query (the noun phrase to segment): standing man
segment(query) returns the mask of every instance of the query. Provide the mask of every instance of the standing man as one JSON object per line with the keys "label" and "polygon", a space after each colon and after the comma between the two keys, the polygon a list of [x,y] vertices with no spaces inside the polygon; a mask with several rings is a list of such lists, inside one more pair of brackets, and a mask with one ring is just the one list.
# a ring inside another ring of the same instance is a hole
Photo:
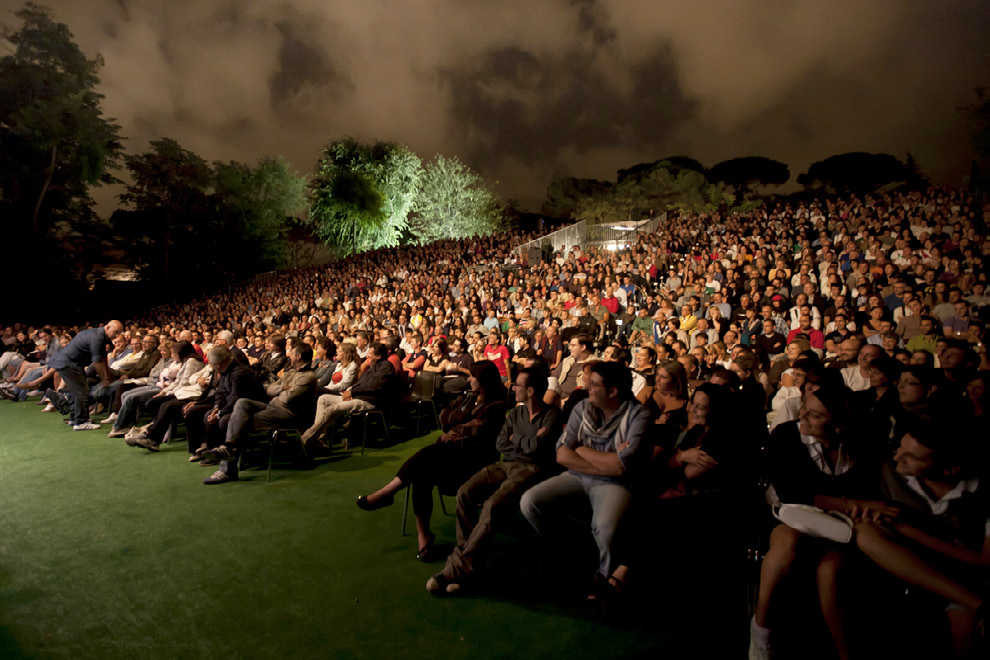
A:
{"label": "standing man", "polygon": [[528,367],[520,370],[513,387],[517,404],[509,413],[496,442],[496,449],[503,454],[501,461],[485,467],[458,489],[456,516],[457,544],[442,571],[429,579],[425,588],[435,596],[458,593],[466,580],[470,579],[493,535],[518,509],[519,500],[526,489],[541,478],[541,473],[552,461],[553,446],[561,431],[560,409],[545,404],[543,400],[547,387],[547,375],[542,369]]}
{"label": "standing man", "polygon": [[68,421],[75,431],[100,429],[100,425],[90,422],[88,408],[89,389],[85,372],[86,366],[93,365],[104,386],[109,386],[112,381],[107,362],[106,344],[122,333],[123,327],[121,321],[113,320],[103,326],[82,331],[51,359],[49,366],[57,371],[66,385],[72,397],[71,408]]}

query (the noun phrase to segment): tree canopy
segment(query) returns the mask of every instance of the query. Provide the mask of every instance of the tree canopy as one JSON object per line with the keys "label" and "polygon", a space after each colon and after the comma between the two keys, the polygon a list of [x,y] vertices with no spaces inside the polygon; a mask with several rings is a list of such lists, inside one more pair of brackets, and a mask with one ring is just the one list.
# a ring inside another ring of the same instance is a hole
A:
{"label": "tree canopy", "polygon": [[502,226],[503,215],[496,196],[485,185],[481,177],[457,158],[447,158],[439,154],[425,168],[413,209],[415,214],[410,227],[417,241],[421,244],[441,239],[470,237],[491,234]]}
{"label": "tree canopy", "polygon": [[766,185],[779,185],[787,182],[791,176],[787,164],[766,157],[750,156],[730,159],[714,165],[708,172],[708,180],[715,182],[720,182],[733,187],[737,192],[748,193],[753,186]]}
{"label": "tree canopy", "polygon": [[404,146],[385,142],[363,143],[351,138],[330,142],[324,149],[309,187],[311,194],[310,219],[317,235],[339,254],[344,255],[371,249],[397,246],[408,225],[408,215],[414,201],[422,174],[422,161]]}
{"label": "tree canopy", "polygon": [[111,171],[117,168],[122,149],[119,127],[103,116],[102,105],[103,96],[95,91],[99,82],[98,73],[103,64],[102,57],[87,58],[73,41],[68,26],[53,21],[46,8],[29,3],[14,14],[24,22],[20,30],[3,36],[12,53],[0,58],[0,197],[6,213],[29,225],[36,235],[49,231],[58,220],[70,221],[87,215],[91,201],[89,192],[90,186],[115,181]]}
{"label": "tree canopy", "polygon": [[866,193],[887,185],[907,181],[908,173],[903,163],[894,156],[887,154],[873,154],[861,152],[852,152],[833,156],[812,164],[807,172],[797,177],[797,182],[810,190],[824,190],[831,193]]}
{"label": "tree canopy", "polygon": [[122,204],[133,207],[134,213],[114,214],[115,234],[129,247],[127,254],[132,263],[144,276],[172,284],[194,282],[207,278],[231,280],[283,265],[288,257],[283,235],[288,232],[287,218],[305,209],[305,180],[293,173],[284,159],[264,158],[255,167],[232,161],[210,163],[170,138],[151,142],[148,152],[124,157],[132,179],[120,196]]}

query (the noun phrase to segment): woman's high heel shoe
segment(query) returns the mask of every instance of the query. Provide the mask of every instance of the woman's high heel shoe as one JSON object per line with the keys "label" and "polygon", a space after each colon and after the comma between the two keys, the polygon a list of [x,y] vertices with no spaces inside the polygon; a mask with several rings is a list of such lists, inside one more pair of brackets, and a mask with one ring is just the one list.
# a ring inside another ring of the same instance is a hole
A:
{"label": "woman's high heel shoe", "polygon": [[390,495],[383,496],[373,503],[368,501],[367,496],[359,496],[357,500],[357,506],[363,510],[368,511],[372,511],[392,505],[394,501],[394,494],[388,494]]}

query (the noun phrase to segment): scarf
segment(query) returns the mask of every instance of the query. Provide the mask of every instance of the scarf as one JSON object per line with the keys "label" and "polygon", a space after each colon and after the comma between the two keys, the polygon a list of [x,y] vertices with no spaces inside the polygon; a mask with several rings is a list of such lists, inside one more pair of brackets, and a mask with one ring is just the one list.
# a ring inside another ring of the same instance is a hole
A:
{"label": "scarf", "polygon": [[578,442],[583,446],[592,446],[591,437],[611,438],[613,451],[624,442],[628,426],[626,419],[632,407],[633,399],[622,403],[617,412],[608,419],[604,419],[604,413],[589,402],[586,401],[578,433]]}

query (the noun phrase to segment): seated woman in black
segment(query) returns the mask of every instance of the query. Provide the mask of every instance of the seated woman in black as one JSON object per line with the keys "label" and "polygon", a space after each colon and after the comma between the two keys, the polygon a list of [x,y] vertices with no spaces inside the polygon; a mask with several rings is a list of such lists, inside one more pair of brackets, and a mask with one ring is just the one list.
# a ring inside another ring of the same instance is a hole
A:
{"label": "seated woman in black", "polygon": [[391,481],[376,492],[358,498],[357,505],[364,510],[375,510],[393,504],[395,493],[407,486],[412,487],[412,498],[418,537],[418,559],[425,562],[430,559],[435,537],[429,526],[433,503],[433,487],[438,486],[442,491],[453,492],[479,470],[497,460],[498,454],[495,448],[495,440],[505,421],[506,398],[498,370],[492,361],[482,360],[473,364],[470,369],[470,390],[452,401],[439,415],[444,432],[435,443],[422,449],[405,462]]}
{"label": "seated woman in black", "polygon": [[882,353],[882,355],[870,362],[870,387],[865,390],[852,393],[852,413],[862,422],[863,436],[873,442],[890,444],[893,417],[900,408],[899,397],[897,384],[903,368],[899,361]]}
{"label": "seated woman in black", "polygon": [[677,439],[672,450],[660,458],[656,483],[661,501],[680,497],[730,491],[742,483],[746,463],[739,438],[743,433],[736,415],[732,392],[725,386],[705,382],[696,389],[687,408],[687,426]]}
{"label": "seated woman in black", "polygon": [[[782,424],[771,433],[766,452],[766,461],[771,490],[767,498],[783,503],[808,504],[827,510],[836,510],[849,514],[857,507],[890,509],[877,499],[880,467],[887,456],[871,454],[868,447],[857,441],[852,429],[848,388],[827,386],[805,394],[798,420]],[[784,524],[775,526],[770,538],[770,546],[762,564],[758,601],[751,627],[750,657],[770,657],[770,617],[780,586],[803,566],[814,568],[814,577],[817,581],[819,604],[840,658],[849,657],[836,589],[838,573],[847,555],[846,547],[806,535]],[[883,443],[872,443],[873,448]]]}

